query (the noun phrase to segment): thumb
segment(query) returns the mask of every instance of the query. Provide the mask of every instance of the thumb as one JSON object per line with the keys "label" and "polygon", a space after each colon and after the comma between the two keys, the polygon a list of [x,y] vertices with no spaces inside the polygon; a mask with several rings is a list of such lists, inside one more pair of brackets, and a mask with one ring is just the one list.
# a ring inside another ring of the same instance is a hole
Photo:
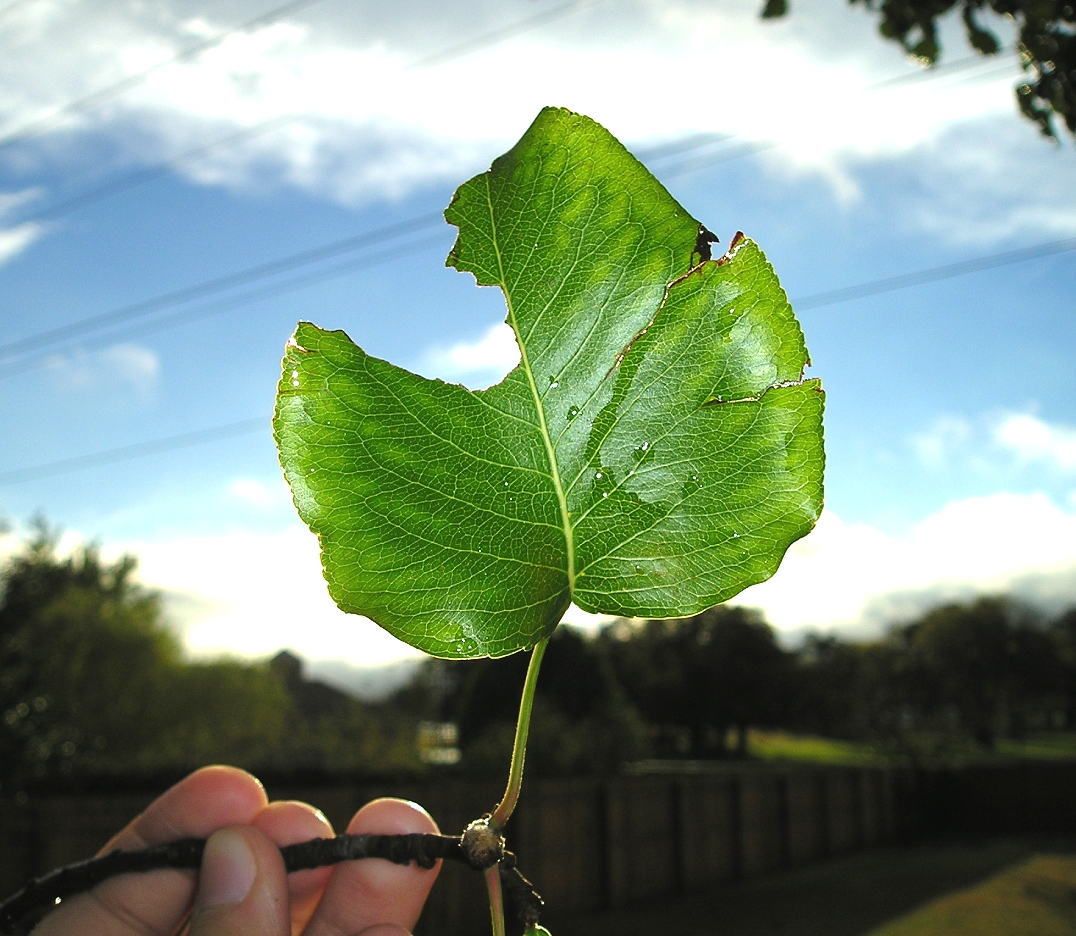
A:
{"label": "thumb", "polygon": [[278,848],[265,834],[250,826],[231,826],[214,833],[208,840],[202,860],[190,929],[190,936],[290,936],[290,920],[286,874]]}

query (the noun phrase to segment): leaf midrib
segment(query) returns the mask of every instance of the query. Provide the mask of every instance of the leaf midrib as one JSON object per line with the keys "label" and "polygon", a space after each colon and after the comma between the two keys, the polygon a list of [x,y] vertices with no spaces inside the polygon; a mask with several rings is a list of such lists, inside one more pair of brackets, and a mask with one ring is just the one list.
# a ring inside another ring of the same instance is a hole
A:
{"label": "leaf midrib", "polygon": [[575,562],[574,533],[565,493],[561,480],[554,447],[549,431],[543,404],[534,378],[527,347],[517,323],[512,296],[505,275],[490,187],[490,178],[488,172],[485,177],[493,246],[497,260],[500,283],[507,305],[509,322],[517,339],[521,356],[521,365],[525,373],[539,420],[539,428],[550,466],[550,474],[558,501],[566,547],[566,568],[569,590],[569,597],[574,596],[575,584]]}

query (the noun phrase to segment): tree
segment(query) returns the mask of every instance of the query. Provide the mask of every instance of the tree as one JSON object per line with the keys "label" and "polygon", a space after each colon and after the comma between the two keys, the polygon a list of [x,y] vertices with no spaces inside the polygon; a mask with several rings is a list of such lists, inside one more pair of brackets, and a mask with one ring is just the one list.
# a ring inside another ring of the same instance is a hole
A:
{"label": "tree", "polygon": [[[879,30],[885,38],[899,42],[906,51],[924,65],[935,65],[942,51],[938,31],[939,19],[958,10],[964,22],[969,43],[982,55],[995,55],[1003,48],[996,34],[981,21],[985,10],[1014,21],[1018,29],[1017,51],[1028,78],[1016,87],[1017,102],[1023,115],[1036,123],[1044,135],[1053,139],[1058,137],[1058,119],[1076,136],[1076,4],[1071,0],[848,0],[853,4],[860,4],[880,16]],[[788,0],[767,0],[761,14],[765,18],[781,17],[788,12]]]}
{"label": "tree", "polygon": [[57,551],[58,535],[39,521],[25,544],[0,569],[0,783],[7,791],[35,783],[105,775],[135,778],[180,772],[207,763],[226,761],[246,768],[292,773],[296,771],[377,772],[418,767],[412,732],[404,721],[370,709],[357,700],[265,662],[232,660],[188,661],[162,615],[158,596],[134,582],[137,560],[128,554],[112,563],[104,562],[96,545],[81,546],[64,558]]}
{"label": "tree", "polygon": [[791,659],[777,644],[775,635],[758,610],[721,605],[689,618],[647,622],[638,628],[626,624],[608,631],[607,641],[619,678],[645,717],[654,724],[686,728],[689,753],[696,758],[724,754],[728,729],[735,728],[737,754],[746,754],[748,726],[773,724],[780,716],[789,681]]}
{"label": "tree", "polygon": [[1066,727],[1070,730],[1076,729],[1076,607],[1069,610],[1052,622],[1049,629],[1056,648],[1062,709],[1064,713]]}
{"label": "tree", "polygon": [[[624,762],[646,755],[646,725],[618,681],[600,640],[595,641],[567,627],[558,629],[550,639],[543,666],[543,678],[537,688],[529,746],[536,772],[546,775],[592,775],[613,772]],[[427,660],[409,684],[392,695],[391,706],[420,719],[456,723],[463,757],[462,769],[475,774],[496,774],[510,758],[520,694],[526,676],[527,660],[517,655],[503,658],[468,661]]]}
{"label": "tree", "polygon": [[988,749],[994,747],[999,737],[1023,734],[1037,714],[1047,709],[1056,683],[1056,664],[1053,643],[1034,614],[1001,598],[982,598],[970,605],[949,605],[936,609],[902,631],[907,653],[907,677],[909,690],[924,716],[939,721],[955,717],[959,728]]}
{"label": "tree", "polygon": [[0,600],[0,708],[4,719],[0,731],[0,761],[3,779],[10,784],[125,760],[160,734],[159,708],[149,704],[161,691],[180,659],[178,642],[161,622],[158,598],[133,584],[134,558],[126,555],[112,564],[103,563],[96,546],[83,546],[62,560],[56,553],[57,535],[40,521],[22,551],[9,559],[3,570],[3,594]]}

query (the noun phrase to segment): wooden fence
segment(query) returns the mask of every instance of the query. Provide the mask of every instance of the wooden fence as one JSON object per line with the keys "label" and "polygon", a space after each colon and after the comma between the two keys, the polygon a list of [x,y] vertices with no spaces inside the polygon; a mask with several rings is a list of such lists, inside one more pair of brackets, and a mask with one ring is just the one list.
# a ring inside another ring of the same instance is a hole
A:
{"label": "wooden fence", "polygon": [[[862,848],[895,841],[915,833],[919,811],[912,774],[891,770],[745,764],[675,765],[641,766],[632,775],[600,780],[530,780],[507,832],[510,846],[519,855],[521,868],[545,897],[549,911],[564,914],[598,910],[694,889],[718,880],[770,872]],[[10,893],[32,876],[93,854],[109,836],[145,807],[152,796],[120,795],[46,798],[20,804],[0,799],[0,895]],[[354,810],[375,796],[395,794],[423,803],[445,831],[456,831],[491,807],[501,792],[496,785],[454,781],[385,787],[372,785],[269,789],[273,798],[303,799],[322,808],[336,829],[343,829]],[[486,933],[489,919],[481,877],[460,866],[444,867],[417,932],[446,936]]]}

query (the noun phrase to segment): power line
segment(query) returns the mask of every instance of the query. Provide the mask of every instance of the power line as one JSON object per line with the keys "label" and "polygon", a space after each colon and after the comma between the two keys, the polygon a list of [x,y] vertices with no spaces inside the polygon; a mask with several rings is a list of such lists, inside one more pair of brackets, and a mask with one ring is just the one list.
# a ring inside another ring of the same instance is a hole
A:
{"label": "power line", "polygon": [[[287,124],[308,119],[314,112],[276,117],[137,171],[113,181],[77,194],[23,218],[28,221],[57,217],[135,186],[146,183],[187,162],[194,161],[213,151],[242,143]],[[408,69],[420,69],[467,55],[571,14],[599,5],[605,0],[572,1],[489,32],[411,63]],[[641,160],[666,158],[677,153],[735,139],[738,134],[716,133],[699,133],[674,142],[635,153]],[[899,76],[868,86],[867,90],[914,81],[929,81],[983,62],[981,55],[937,65],[916,74]],[[664,174],[668,177],[675,177],[717,164],[757,153],[781,145],[775,142],[750,144],[741,150],[684,164]],[[17,0],[0,10],[0,16],[20,5],[29,0]],[[284,15],[279,9],[261,18]],[[250,28],[250,22],[230,32]],[[196,48],[180,54],[188,56],[196,53]],[[219,42],[227,33],[214,40]],[[0,148],[5,145],[0,137]]]}
{"label": "power line", "polygon": [[913,272],[875,280],[852,286],[817,293],[791,300],[794,307],[801,310],[833,305],[860,298],[894,291],[928,283],[961,276],[1076,250],[1076,237],[1040,244]]}
{"label": "power line", "polygon": [[0,472],[0,488],[95,467],[115,464],[156,454],[178,450],[266,430],[270,427],[270,419],[263,417],[248,419],[88,454],[17,469]]}
{"label": "power line", "polygon": [[[311,111],[305,113],[273,118],[255,126],[223,137],[206,144],[71,197],[21,219],[25,222],[56,217],[164,175],[169,170],[198,159],[210,152],[246,142],[255,137],[288,124],[307,120],[317,112]],[[571,2],[494,30],[411,63],[407,70],[420,69],[460,58],[551,22],[599,4],[606,0],[593,0],[586,2],[571,0]],[[0,137],[0,150],[7,144]]]}
{"label": "power line", "polygon": [[[212,142],[67,199],[24,218],[29,221],[58,216],[163,175],[170,169],[199,158],[214,150],[236,145],[283,125],[308,119],[314,112],[278,117]],[[561,18],[598,5],[606,0],[572,1],[489,32],[411,63],[407,69],[420,69],[456,59]],[[867,87],[867,91],[907,83],[933,80],[985,62],[982,54],[931,67],[918,73],[898,76]],[[672,173],[673,177],[775,147],[778,143],[755,144],[748,150],[678,168]],[[290,12],[293,3],[226,32],[207,42],[218,43],[232,33],[245,30],[260,21],[267,22]],[[683,149],[691,149],[734,138],[737,134],[696,134]],[[204,44],[189,49],[170,60],[154,66],[142,74],[142,78],[175,60],[196,55],[208,46]],[[637,153],[640,159],[664,158],[663,146]],[[31,0],[16,0],[0,10],[0,20],[7,13]],[[83,103],[77,100],[59,110],[53,117]],[[16,140],[0,138],[0,150]],[[131,76],[130,81],[141,76]],[[318,0],[302,0],[311,3]],[[103,89],[102,94],[112,89]]]}
{"label": "power line", "polygon": [[868,86],[865,90],[875,90],[907,84],[919,83],[945,77],[955,72],[959,72],[998,60],[1015,51],[1015,47],[1009,46],[998,50],[992,57],[981,53],[948,62],[943,62],[923,68],[916,72],[885,79]]}
{"label": "power line", "polygon": [[[439,212],[423,215],[324,245],[165,294],[0,346],[0,364],[8,360],[0,376],[11,376],[32,369],[51,354],[67,348],[55,348],[41,354],[41,349],[71,338],[145,318],[151,314],[185,304],[322,261],[412,234],[438,225],[443,220]],[[1076,238],[1057,240],[801,297],[793,304],[805,310],[1005,266],[1076,250]],[[400,245],[385,253],[352,261],[191,310],[184,310],[137,329],[108,333],[102,340],[110,341],[133,334],[157,331],[299,288],[393,259],[403,250],[423,248],[440,238],[430,238]]]}
{"label": "power line", "polygon": [[42,117],[30,121],[0,137],[0,151],[39,134],[70,116],[85,112],[137,86],[161,69],[175,63],[192,59],[204,52],[223,43],[230,36],[269,24],[287,15],[314,4],[321,0],[290,0],[290,1],[244,23],[224,31],[211,38],[199,42],[172,56],[120,81],[70,102]]}
{"label": "power line", "polygon": [[20,218],[20,223],[56,218],[129,189],[149,182],[166,174],[171,170],[201,158],[216,150],[246,142],[290,124],[306,119],[310,116],[308,112],[274,117],[211,142],[186,151],[168,159],[145,167],[102,185],[86,189],[36,212]]}
{"label": "power line", "polygon": [[646,148],[632,150],[633,155],[642,162],[661,160],[693,150],[734,139],[737,135],[733,133],[726,133],[704,132],[689,135],[661,144]]}
{"label": "power line", "polygon": [[419,59],[409,65],[408,70],[416,70],[446,63],[526,32],[605,2],[605,0],[571,0],[551,9],[539,12],[514,23],[503,26],[444,50]]}
{"label": "power line", "polygon": [[662,173],[664,178],[676,178],[702,170],[723,163],[755,155],[785,145],[776,141],[747,142],[735,149],[725,149],[715,156],[699,156],[687,160]]}
{"label": "power line", "polygon": [[[813,294],[792,300],[792,304],[801,310],[834,305],[857,298],[889,292],[1011,264],[1076,250],[1076,237],[1018,250],[873,281],[842,289]],[[0,473],[0,487],[103,465],[112,464],[166,451],[172,451],[253,432],[265,427],[267,420],[259,419],[232,423],[137,444]]]}
{"label": "power line", "polygon": [[[750,142],[731,152],[725,150],[712,157],[703,155],[689,160],[663,173],[664,178],[675,178],[733,160],[746,157],[787,145],[783,142],[773,140]],[[937,65],[910,75],[903,75],[888,79],[867,86],[862,90],[870,92],[898,85],[914,83],[925,83],[947,78],[952,74],[980,64],[993,64],[988,57],[977,55]],[[955,83],[988,81],[1009,71],[1013,65],[1009,64],[999,69],[994,69],[984,74],[968,76]],[[728,134],[715,141],[724,143],[738,138],[741,134]],[[1010,47],[1001,51],[1013,51]]]}
{"label": "power line", "polygon": [[232,289],[265,278],[283,273],[423,230],[443,222],[441,212],[418,216],[252,266],[236,272],[201,282],[35,334],[0,346],[0,364],[62,340],[143,317],[156,312]]}
{"label": "power line", "polygon": [[[439,234],[397,245],[390,250],[333,265],[235,296],[176,312],[147,322],[137,323],[125,328],[94,337],[88,344],[91,348],[127,338],[157,333],[267,299],[273,298],[393,260],[441,242],[443,237]],[[0,379],[14,376],[34,369],[64,351],[87,347],[85,342],[72,342],[35,355],[25,357],[6,367],[0,368]]]}
{"label": "power line", "polygon": [[[198,159],[211,152],[240,144],[285,125],[309,119],[315,112],[276,117],[139,170],[108,183],[82,192],[21,219],[25,222],[57,217],[165,175],[169,170]],[[500,28],[413,62],[408,68],[417,69],[459,58],[568,15],[599,4],[605,0],[588,3],[573,0],[561,6]],[[738,134],[718,133],[698,133],[670,143],[638,151],[634,154],[642,161],[666,158],[677,153],[735,139]],[[983,56],[979,55],[937,65],[917,73],[884,80],[867,87],[871,90],[906,83],[930,81],[984,62]],[[755,143],[733,153],[686,164],[664,174],[668,177],[676,177],[707,167],[758,153],[781,145],[775,142]],[[9,10],[31,0],[17,0],[0,11],[0,18]],[[975,81],[984,76],[974,76]]]}
{"label": "power line", "polygon": [[[288,255],[229,274],[208,280],[9,342],[0,345],[0,367],[65,340],[145,317],[164,310],[344,254],[372,246],[443,224],[443,214],[437,212],[412,217],[399,222]],[[641,151],[643,156],[656,162],[728,137],[716,134],[696,134],[685,139]],[[4,374],[20,373],[27,369],[16,365],[15,371],[5,367]]]}
{"label": "power line", "polygon": [[[441,215],[437,213],[411,218],[401,222],[229,274],[26,337],[0,346],[0,365],[60,341],[147,316],[153,313],[378,243],[440,223]],[[278,118],[194,150],[120,180],[82,194],[39,213],[35,218],[68,210],[143,181],[142,175],[157,175],[181,161],[195,158],[216,147],[274,129],[270,124],[300,119],[308,115]],[[574,1],[491,32],[415,63],[412,67],[423,67],[431,63],[466,54],[566,15],[597,4]],[[662,173],[665,178],[674,178],[780,146],[775,140],[748,143],[734,151],[690,159]],[[657,161],[717,143],[725,143],[736,138],[736,134],[699,133],[639,152],[640,158]],[[939,76],[936,72],[923,76],[925,80]],[[962,67],[968,59],[949,64]],[[29,368],[18,367],[14,372],[21,372]]]}

